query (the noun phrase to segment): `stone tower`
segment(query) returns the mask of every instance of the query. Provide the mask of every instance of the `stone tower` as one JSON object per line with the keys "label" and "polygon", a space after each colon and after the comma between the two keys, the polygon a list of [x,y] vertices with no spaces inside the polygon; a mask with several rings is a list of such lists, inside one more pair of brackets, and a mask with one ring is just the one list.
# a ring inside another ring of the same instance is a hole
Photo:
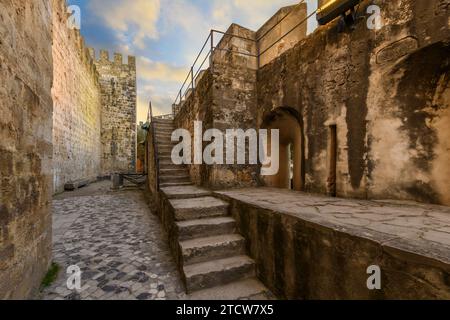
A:
{"label": "stone tower", "polygon": [[134,56],[128,56],[128,62],[124,64],[122,54],[114,53],[114,60],[110,62],[109,51],[101,50],[99,59],[95,62],[99,77],[101,89],[102,111],[102,126],[101,133],[102,155],[102,175],[107,176],[114,172],[134,172],[136,165],[136,65]]}

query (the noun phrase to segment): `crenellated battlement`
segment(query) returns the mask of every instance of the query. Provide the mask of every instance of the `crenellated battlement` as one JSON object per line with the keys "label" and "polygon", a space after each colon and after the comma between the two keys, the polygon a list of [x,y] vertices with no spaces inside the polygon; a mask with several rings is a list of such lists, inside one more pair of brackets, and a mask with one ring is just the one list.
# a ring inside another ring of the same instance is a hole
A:
{"label": "crenellated battlement", "polygon": [[[65,0],[53,0],[53,8],[54,12],[53,21],[53,33],[59,33],[59,36],[67,38],[72,45],[74,49],[80,56],[81,60],[86,68],[93,76],[98,83],[99,76],[96,67],[95,62],[90,53],[90,48],[86,45],[84,37],[80,33],[80,29],[71,29],[67,27],[68,21],[71,15],[68,11],[68,7]],[[56,29],[56,24],[60,26]],[[65,28],[64,32],[62,32],[62,28]]]}
{"label": "crenellated battlement", "polygon": [[103,64],[121,66],[128,66],[133,69],[135,69],[136,65],[136,60],[135,56],[128,55],[127,58],[127,62],[124,61],[124,57],[123,54],[119,53],[115,53],[111,54],[108,50],[100,49],[99,54],[98,58],[97,58],[95,50],[93,48],[89,48],[90,53],[91,57],[95,62],[99,64]]}

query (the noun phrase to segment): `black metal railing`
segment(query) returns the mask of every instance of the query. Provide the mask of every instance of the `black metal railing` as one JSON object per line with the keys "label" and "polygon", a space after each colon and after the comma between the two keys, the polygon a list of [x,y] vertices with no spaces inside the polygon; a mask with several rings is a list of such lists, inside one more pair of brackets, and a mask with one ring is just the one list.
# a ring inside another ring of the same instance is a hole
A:
{"label": "black metal railing", "polygon": [[[259,46],[260,41],[272,31],[294,12],[294,7],[272,26],[256,39],[248,38],[234,34],[212,29],[192,65],[189,72],[184,81],[172,106],[173,119],[176,116],[183,104],[190,94],[194,94],[196,87],[196,79],[204,68],[207,61],[209,61],[209,67],[213,72],[214,65],[213,61],[214,53],[217,51],[222,51],[231,52],[246,56],[254,57],[257,61],[258,69],[260,66],[261,57],[265,54],[278,43],[298,28],[307,22],[318,11],[315,10],[272,43],[261,52]],[[238,38],[244,40],[253,42],[257,44],[257,54],[253,54],[237,50],[219,47],[225,37],[234,38]],[[215,34],[220,34],[222,37],[218,44],[214,46]],[[303,0],[295,6],[299,6],[304,4],[306,0]],[[201,60],[203,53],[206,56]],[[206,52],[206,47],[209,50]]]}
{"label": "black metal railing", "polygon": [[148,119],[152,136],[152,145],[154,153],[155,178],[156,182],[156,190],[160,190],[159,167],[159,161],[158,146],[156,142],[156,131],[154,119],[153,114],[152,103],[151,101],[149,102]]}
{"label": "black metal railing", "polygon": [[[195,81],[205,66],[207,60],[209,63],[208,67],[213,67],[213,55],[214,51],[226,51],[253,57],[256,58],[259,56],[251,54],[247,52],[242,52],[234,50],[222,48],[220,46],[221,40],[217,46],[214,44],[215,34],[221,34],[219,35],[250,41],[255,42],[257,40],[237,35],[224,32],[218,30],[212,29],[209,34],[195,60],[190,69],[190,70],[183,83],[173,104],[175,106],[179,105],[182,101],[186,99],[188,95],[194,91],[196,85]],[[176,114],[175,109],[173,111],[174,116]],[[205,50],[208,48],[208,51]]]}

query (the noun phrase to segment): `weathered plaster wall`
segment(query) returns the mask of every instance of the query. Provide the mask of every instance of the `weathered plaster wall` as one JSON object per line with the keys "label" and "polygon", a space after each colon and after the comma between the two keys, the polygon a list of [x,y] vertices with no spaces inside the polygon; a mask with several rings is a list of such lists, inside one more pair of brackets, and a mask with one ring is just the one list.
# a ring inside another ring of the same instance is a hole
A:
{"label": "weathered plaster wall", "polygon": [[339,34],[337,22],[320,28],[292,49],[258,71],[258,123],[262,124],[265,116],[278,107],[290,107],[300,113],[305,137],[305,191],[327,193],[327,167],[328,125],[336,125],[338,135],[337,194],[344,197],[409,199],[427,202],[449,204],[449,128],[444,125],[449,116],[449,20],[449,2],[436,0],[427,2],[410,1],[376,1],[382,11],[385,26],[379,31],[369,30],[363,17],[369,1],[363,1],[358,12],[361,16],[353,30],[347,29]]}
{"label": "weathered plaster wall", "polygon": [[52,35],[51,31],[52,17],[51,3],[47,1],[13,1],[0,1],[0,163],[0,299],[27,298],[37,289],[50,263],[51,251],[51,214],[50,205],[52,190],[52,99],[51,95],[52,77]]}
{"label": "weathered plaster wall", "polygon": [[101,94],[97,71],[90,55],[78,30],[68,29],[67,24],[67,8],[64,0],[53,0],[53,47],[54,81],[52,91],[54,105],[53,120],[53,138],[54,152],[53,159],[54,181],[54,193],[63,192],[65,183],[82,179],[95,180],[100,173],[101,147],[100,139],[101,121]]}
{"label": "weathered plaster wall", "polygon": [[101,117],[102,121],[101,144],[102,142],[102,175],[109,175],[114,172],[134,172],[136,165],[136,66],[135,57],[131,56],[128,57],[128,62],[124,63],[122,55],[118,53],[114,54],[114,61],[110,61],[109,54],[107,51],[101,50],[100,57],[95,63],[100,76],[102,111]]}

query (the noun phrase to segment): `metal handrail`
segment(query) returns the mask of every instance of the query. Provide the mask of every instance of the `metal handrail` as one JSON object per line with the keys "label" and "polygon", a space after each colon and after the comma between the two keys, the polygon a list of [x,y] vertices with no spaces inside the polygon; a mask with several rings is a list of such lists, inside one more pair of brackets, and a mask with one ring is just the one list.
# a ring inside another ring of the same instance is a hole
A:
{"label": "metal handrail", "polygon": [[154,153],[155,170],[156,182],[156,189],[158,192],[160,188],[159,169],[159,160],[158,147],[156,141],[156,131],[154,119],[153,114],[152,106],[152,102],[150,100],[149,105],[149,115],[150,125],[152,132],[152,142]]}
{"label": "metal handrail", "polygon": [[[251,41],[255,42],[257,40],[213,29],[211,29],[209,34],[195,60],[191,67],[189,72],[186,77],[181,87],[173,104],[176,105],[179,103],[181,103],[186,96],[190,89],[195,90],[195,81],[197,77],[201,71],[209,56],[210,59],[210,66],[212,66],[212,55],[215,50],[222,51],[232,51],[232,50],[220,48],[214,45],[214,35],[215,33],[234,38]],[[206,54],[199,67],[196,66],[200,58],[204,52],[209,41],[210,43],[209,51]],[[257,55],[253,55],[245,52],[241,52],[233,51],[239,54],[245,55],[257,58]],[[191,81],[188,83],[189,77]],[[174,115],[176,110],[173,110]]]}
{"label": "metal handrail", "polygon": [[274,46],[288,35],[291,33],[305,22],[311,17],[315,14],[316,14],[317,10],[316,10],[313,12],[304,19],[302,20],[296,25],[286,33],[277,40],[264,50],[261,53],[260,51],[260,56],[265,53],[269,50]]}
{"label": "metal handrail", "polygon": [[[176,116],[176,106],[181,105],[183,101],[186,97],[190,89],[192,89],[192,95],[195,90],[195,81],[208,57],[210,58],[210,68],[213,69],[213,62],[212,57],[215,50],[229,52],[234,52],[234,53],[257,58],[259,67],[261,56],[271,49],[279,42],[311,18],[318,10],[314,11],[275,41],[261,52],[258,45],[258,51],[257,55],[246,52],[224,48],[220,48],[221,39],[216,47],[214,44],[214,32],[223,35],[222,39],[226,36],[259,43],[259,41],[272,31],[275,27],[282,23],[294,10],[291,10],[285,15],[274,25],[266,31],[263,35],[256,39],[253,39],[230,33],[221,31],[215,29],[211,29],[209,34],[189,71],[188,75],[183,83],[173,104],[173,108],[172,112],[174,117]],[[201,64],[194,74],[194,70],[199,59],[207,46],[208,42],[210,42],[210,48]],[[185,86],[190,76],[191,80],[184,92]],[[298,6],[306,2],[303,0],[295,6]]]}
{"label": "metal handrail", "polygon": [[[255,41],[259,42],[262,39],[280,24],[295,10],[291,10],[285,15],[275,24],[270,28],[261,36]],[[302,0],[301,2],[293,6],[299,6],[304,3],[305,3],[305,0]]]}

